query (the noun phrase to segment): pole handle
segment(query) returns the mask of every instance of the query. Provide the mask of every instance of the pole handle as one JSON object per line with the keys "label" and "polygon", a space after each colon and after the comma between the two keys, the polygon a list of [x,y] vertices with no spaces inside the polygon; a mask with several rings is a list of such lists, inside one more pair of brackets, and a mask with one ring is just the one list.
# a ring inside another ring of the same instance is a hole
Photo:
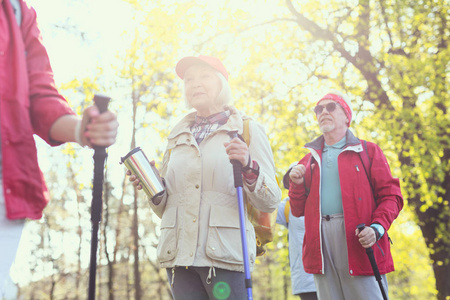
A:
{"label": "pole handle", "polygon": [[[379,271],[374,255],[374,252],[372,247],[368,248],[365,248],[365,251],[368,256],[370,262],[375,276],[377,281],[381,281],[381,277]],[[356,226],[360,233],[365,227],[365,225],[366,224],[362,223]]]}
{"label": "pole handle", "polygon": [[[365,249],[367,255],[369,259],[376,281],[377,281],[384,300],[388,299],[383,287],[382,283],[382,279],[378,268],[372,247]],[[365,227],[365,223],[360,223],[362,224],[357,225],[357,229],[358,229],[360,233]]]}
{"label": "pole handle", "polygon": [[[106,112],[111,98],[109,96],[101,94],[95,94],[93,100],[93,101],[95,105],[98,109],[100,113],[100,114]],[[105,159],[102,157],[106,158],[106,154],[105,147],[97,146],[94,145],[93,148],[96,152],[95,154],[94,152],[94,160],[96,159],[96,155],[100,159]]]}
{"label": "pole handle", "polygon": [[[105,160],[107,156],[106,147],[94,146],[94,153],[93,157],[94,161],[94,172],[91,211],[91,220],[92,224],[91,241],[90,266],[88,294],[88,300],[95,300],[96,278],[97,259],[98,239],[98,233],[102,210],[102,198]],[[106,112],[109,102],[111,98],[107,96],[99,94],[96,94],[93,100],[100,113]]]}
{"label": "pole handle", "polygon": [[360,233],[365,227],[365,223],[360,223],[362,224],[357,225],[357,229],[359,230]]}
{"label": "pole handle", "polygon": [[[100,146],[93,146],[94,152],[93,158],[94,162],[93,196],[91,208],[91,221],[95,223],[99,223],[101,219],[102,201],[102,195],[104,174],[104,170],[105,162],[107,156],[106,147]],[[111,98],[108,96],[100,94],[95,94],[93,100],[99,111],[101,113],[105,112],[108,108],[108,105]]]}
{"label": "pole handle", "polygon": [[[230,161],[233,166],[234,184],[235,187],[243,187],[242,169],[242,165],[238,160],[232,159]],[[237,131],[231,131],[227,133],[229,135],[231,139],[238,137]]]}
{"label": "pole handle", "polygon": [[108,109],[108,105],[111,98],[109,96],[101,94],[95,94],[93,99],[94,103],[97,107],[100,113],[104,113]]}
{"label": "pole handle", "polygon": [[[360,223],[362,224],[358,224],[357,227],[358,231],[361,232],[366,227],[364,223]],[[373,257],[373,249],[371,248],[365,248],[365,250],[368,255],[372,254]],[[371,262],[372,264],[372,261]]]}

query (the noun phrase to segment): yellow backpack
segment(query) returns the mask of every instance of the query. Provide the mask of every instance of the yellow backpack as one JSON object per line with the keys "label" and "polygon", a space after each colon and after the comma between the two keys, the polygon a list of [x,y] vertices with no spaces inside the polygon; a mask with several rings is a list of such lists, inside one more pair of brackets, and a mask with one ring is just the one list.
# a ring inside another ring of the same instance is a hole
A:
{"label": "yellow backpack", "polygon": [[[257,250],[257,256],[262,256],[266,251],[266,244],[273,241],[274,234],[277,214],[277,210],[271,213],[266,213],[259,210],[255,208],[247,201],[247,207],[248,217],[253,226],[255,230]],[[250,143],[249,126],[249,119],[244,119],[243,122],[244,127],[242,136],[248,147]]]}
{"label": "yellow backpack", "polygon": [[289,223],[289,217],[290,209],[290,205],[289,198],[286,202],[284,209],[284,213],[286,221],[286,223]]}

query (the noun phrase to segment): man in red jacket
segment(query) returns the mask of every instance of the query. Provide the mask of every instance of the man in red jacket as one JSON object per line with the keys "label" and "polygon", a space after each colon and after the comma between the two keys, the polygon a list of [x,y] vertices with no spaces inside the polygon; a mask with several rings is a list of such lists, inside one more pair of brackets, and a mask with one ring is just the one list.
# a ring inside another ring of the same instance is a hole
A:
{"label": "man in red jacket", "polygon": [[33,135],[37,134],[53,147],[65,142],[77,142],[84,146],[108,146],[115,142],[118,125],[116,115],[110,111],[100,114],[96,107],[92,106],[85,110],[82,119],[78,118],[56,89],[47,53],[42,41],[36,21],[36,12],[22,0],[0,0],[0,150],[0,225],[0,297],[14,298],[4,293],[10,266],[15,257],[25,218],[36,219],[41,218],[43,209],[49,201],[47,188],[38,165],[36,148]]}
{"label": "man in red jacket", "polygon": [[[336,92],[327,94],[319,100],[314,110],[323,135],[304,146],[310,151],[290,172],[290,186],[289,195],[292,214],[297,217],[305,216],[305,232],[303,248],[303,260],[305,271],[313,274],[318,291],[318,295],[320,300],[333,299],[383,299],[369,260],[364,249],[374,246],[374,254],[387,291],[386,274],[394,270],[387,231],[403,207],[403,200],[398,179],[392,177],[389,166],[382,151],[376,144],[359,140],[349,129],[352,118],[350,103],[343,94]],[[356,230],[357,225],[363,223],[369,225],[360,232]]]}

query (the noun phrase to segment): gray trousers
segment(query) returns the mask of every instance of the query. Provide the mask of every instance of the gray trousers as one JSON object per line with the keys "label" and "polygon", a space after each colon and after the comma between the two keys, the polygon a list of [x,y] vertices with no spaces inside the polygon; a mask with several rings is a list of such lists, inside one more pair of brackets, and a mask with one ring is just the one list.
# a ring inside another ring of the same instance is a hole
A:
{"label": "gray trousers", "polygon": [[[314,274],[314,278],[317,289],[319,300],[383,300],[379,285],[374,276],[349,276],[348,255],[345,231],[344,218],[342,214],[336,214],[328,221],[322,218],[322,233],[324,264],[325,274]],[[385,292],[388,293],[386,275],[381,275]],[[362,259],[369,259],[365,257]]]}
{"label": "gray trousers", "polygon": [[242,272],[233,271],[217,268],[213,269],[208,267],[182,267],[170,268],[166,269],[174,300],[203,300],[218,299],[241,300],[247,299],[247,290],[245,287],[245,274]]}

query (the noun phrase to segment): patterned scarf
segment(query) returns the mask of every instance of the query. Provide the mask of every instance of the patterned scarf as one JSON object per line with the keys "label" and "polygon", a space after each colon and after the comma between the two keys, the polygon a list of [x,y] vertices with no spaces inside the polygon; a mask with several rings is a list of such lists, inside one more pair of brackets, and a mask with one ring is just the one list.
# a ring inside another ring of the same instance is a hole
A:
{"label": "patterned scarf", "polygon": [[196,116],[193,126],[192,125],[190,129],[196,140],[199,145],[209,134],[210,134],[217,130],[221,126],[225,124],[228,120],[231,114],[229,110],[225,110],[227,111],[220,112],[209,116],[205,118],[205,117]]}

